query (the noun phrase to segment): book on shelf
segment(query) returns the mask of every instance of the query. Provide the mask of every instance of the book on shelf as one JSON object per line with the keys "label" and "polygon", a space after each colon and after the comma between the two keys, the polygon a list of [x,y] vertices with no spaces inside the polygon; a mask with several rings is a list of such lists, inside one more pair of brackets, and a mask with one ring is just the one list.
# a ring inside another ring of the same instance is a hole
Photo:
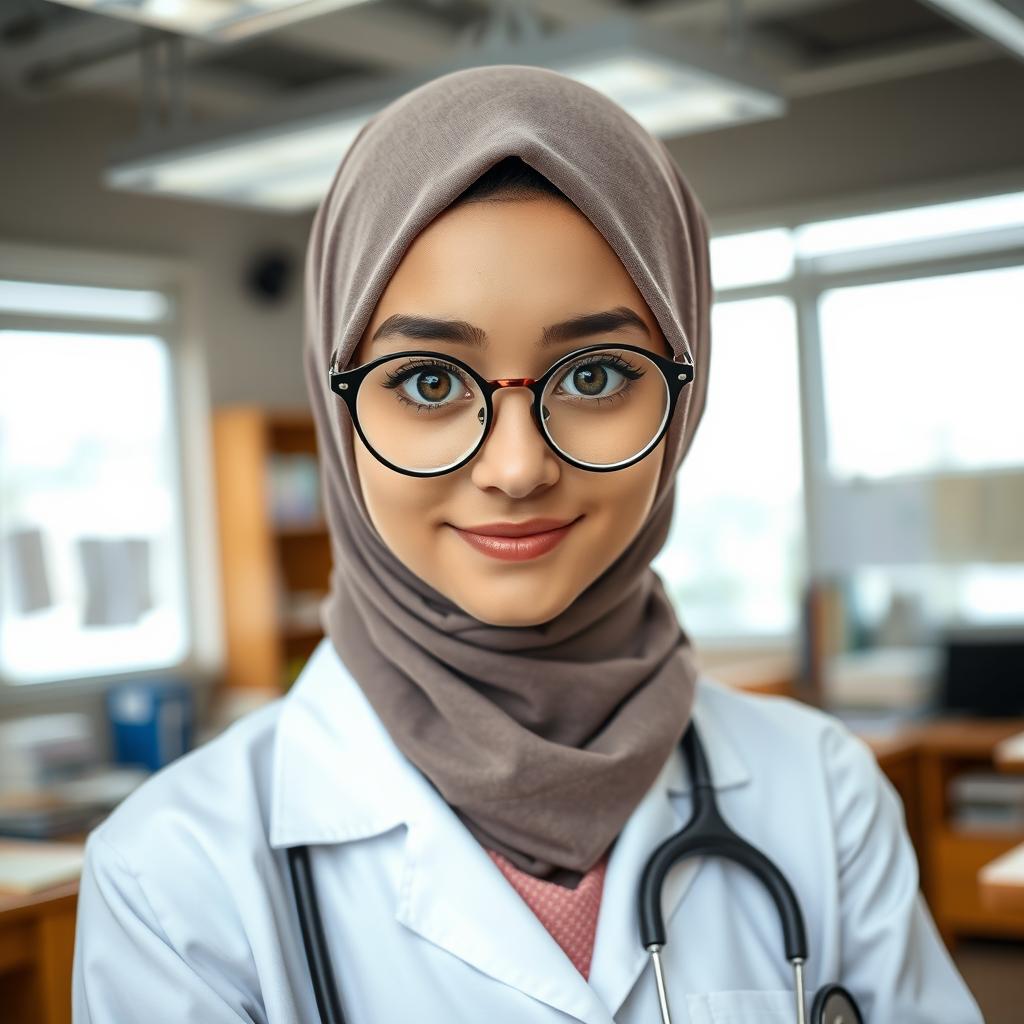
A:
{"label": "book on shelf", "polygon": [[268,497],[271,522],[280,527],[316,527],[324,522],[321,503],[318,459],[314,455],[302,453],[274,453],[269,457],[268,474]]}
{"label": "book on shelf", "polygon": [[958,831],[973,831],[1024,832],[1024,778],[1012,777],[987,771],[963,772],[949,781],[948,792],[951,807],[950,822]]}

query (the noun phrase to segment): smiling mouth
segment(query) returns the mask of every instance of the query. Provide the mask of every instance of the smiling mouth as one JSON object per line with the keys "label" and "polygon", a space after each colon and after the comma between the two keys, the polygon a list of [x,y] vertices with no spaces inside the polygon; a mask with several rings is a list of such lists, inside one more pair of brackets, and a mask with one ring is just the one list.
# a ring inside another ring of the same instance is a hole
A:
{"label": "smiling mouth", "polygon": [[517,523],[507,522],[499,522],[457,528],[478,535],[507,537],[516,538],[550,531],[570,525],[574,519],[534,518]]}
{"label": "smiling mouth", "polygon": [[[469,530],[452,527],[471,547],[485,555],[502,561],[523,561],[539,557],[556,548],[583,516],[553,527],[547,524],[558,523],[558,520],[533,520],[518,524],[489,524]],[[491,533],[476,532],[483,529],[495,531]],[[523,529],[531,532],[522,533]],[[518,533],[511,534],[512,529]]]}

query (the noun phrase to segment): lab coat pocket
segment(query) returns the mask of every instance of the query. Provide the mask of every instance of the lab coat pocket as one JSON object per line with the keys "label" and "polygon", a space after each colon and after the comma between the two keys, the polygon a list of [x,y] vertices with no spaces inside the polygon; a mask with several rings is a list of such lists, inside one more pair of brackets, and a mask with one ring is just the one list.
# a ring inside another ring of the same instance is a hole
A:
{"label": "lab coat pocket", "polygon": [[687,994],[687,1005],[691,1024],[792,1024],[796,1019],[796,996],[791,990],[734,990]]}

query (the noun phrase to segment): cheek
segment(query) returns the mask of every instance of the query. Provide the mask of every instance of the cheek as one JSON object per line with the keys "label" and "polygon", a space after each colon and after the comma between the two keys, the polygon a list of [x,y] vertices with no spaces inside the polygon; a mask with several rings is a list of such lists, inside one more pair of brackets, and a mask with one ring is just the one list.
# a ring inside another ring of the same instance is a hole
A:
{"label": "cheek", "polygon": [[416,478],[392,471],[371,455],[357,438],[354,444],[356,466],[364,502],[373,524],[389,548],[408,565],[411,552],[414,558],[429,557],[429,547],[422,542],[434,527],[436,518],[431,511],[440,505],[445,488],[442,477],[435,480]]}
{"label": "cheek", "polygon": [[657,449],[639,463],[627,469],[602,475],[603,500],[599,497],[596,503],[603,505],[609,517],[613,517],[625,526],[627,522],[636,530],[646,517],[655,496],[664,453],[664,441]]}
{"label": "cheek", "polygon": [[624,470],[603,474],[594,474],[579,470],[578,493],[585,496],[586,510],[590,522],[587,530],[580,533],[578,539],[579,547],[572,564],[579,573],[588,576],[601,573],[617,559],[633,542],[647,517],[655,496],[663,459],[664,443],[638,464]]}

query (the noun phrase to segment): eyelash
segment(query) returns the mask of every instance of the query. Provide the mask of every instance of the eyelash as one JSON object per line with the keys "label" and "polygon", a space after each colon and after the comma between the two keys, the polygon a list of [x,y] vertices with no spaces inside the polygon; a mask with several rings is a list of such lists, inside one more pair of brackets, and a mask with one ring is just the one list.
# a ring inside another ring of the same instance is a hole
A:
{"label": "eyelash", "polygon": [[445,403],[430,404],[414,402],[404,395],[400,386],[417,372],[425,368],[433,369],[454,375],[464,387],[470,387],[461,371],[455,366],[428,359],[419,359],[405,363],[396,370],[388,370],[385,374],[386,379],[382,386],[389,389],[394,389],[397,399],[404,404],[412,407],[419,412],[429,412],[443,408]]}
{"label": "eyelash", "polygon": [[[383,387],[394,390],[399,401],[421,412],[428,412],[445,407],[443,403],[432,404],[414,402],[407,398],[400,389],[402,384],[425,367],[454,375],[465,388],[470,386],[461,372],[455,365],[422,358],[404,364],[395,370],[386,371]],[[598,357],[586,356],[564,368],[563,379],[582,367],[593,365],[607,365],[620,372],[630,381],[635,381],[644,376],[644,372],[618,355]],[[586,399],[590,402],[603,403],[601,402],[620,400],[624,397],[624,391],[619,391],[612,395]]]}
{"label": "eyelash", "polygon": [[618,355],[596,358],[592,356],[583,356],[579,361],[568,366],[565,370],[566,376],[582,367],[593,365],[603,365],[610,366],[620,372],[631,381],[637,380],[644,376],[644,372]]}

